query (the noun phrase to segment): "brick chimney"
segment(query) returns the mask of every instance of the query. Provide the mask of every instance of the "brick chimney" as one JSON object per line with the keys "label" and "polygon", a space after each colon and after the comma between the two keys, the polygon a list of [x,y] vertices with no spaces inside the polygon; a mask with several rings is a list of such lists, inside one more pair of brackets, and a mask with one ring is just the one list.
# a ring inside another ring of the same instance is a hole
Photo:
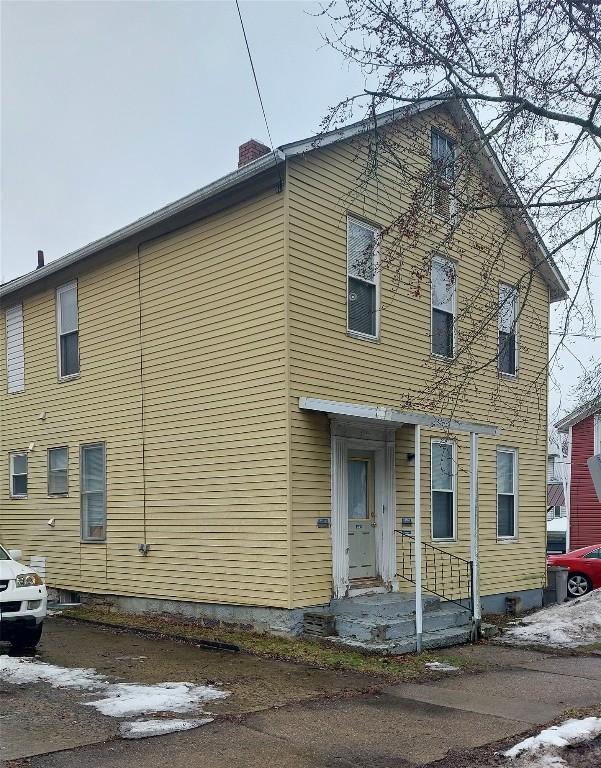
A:
{"label": "brick chimney", "polygon": [[267,154],[271,151],[269,147],[253,139],[252,139],[247,142],[239,146],[239,159],[238,166],[239,168]]}

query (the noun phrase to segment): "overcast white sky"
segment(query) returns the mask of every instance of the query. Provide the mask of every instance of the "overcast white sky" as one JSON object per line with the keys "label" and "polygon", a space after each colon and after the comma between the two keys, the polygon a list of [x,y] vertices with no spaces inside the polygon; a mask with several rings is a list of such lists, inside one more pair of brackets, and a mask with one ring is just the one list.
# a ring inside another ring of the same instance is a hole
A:
{"label": "overcast white sky", "polygon": [[[37,249],[44,249],[47,262],[73,250],[217,178],[237,166],[237,146],[251,137],[267,140],[234,2],[4,2],[2,6],[1,240],[0,279],[5,281],[34,268]],[[322,42],[316,4],[304,2],[242,2],[242,9],[275,145],[315,133],[328,107],[344,96],[362,89],[362,79]],[[599,340],[572,340],[573,353],[562,354],[564,394],[576,383],[577,359],[587,361],[601,347]],[[596,314],[601,318],[601,289]],[[556,392],[551,398],[553,407],[559,402]]]}

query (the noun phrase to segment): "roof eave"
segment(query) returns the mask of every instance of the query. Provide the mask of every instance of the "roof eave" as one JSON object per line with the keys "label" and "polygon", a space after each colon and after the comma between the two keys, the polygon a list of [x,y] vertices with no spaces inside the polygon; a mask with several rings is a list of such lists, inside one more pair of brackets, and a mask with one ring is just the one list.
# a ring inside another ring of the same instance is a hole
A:
{"label": "roof eave", "polygon": [[282,151],[276,150],[224,176],[192,193],[149,214],[107,235],[55,260],[40,268],[0,285],[0,298],[6,297],[47,277],[70,267],[92,256],[114,247],[158,225],[172,217],[182,213],[214,198],[274,167],[286,159]]}

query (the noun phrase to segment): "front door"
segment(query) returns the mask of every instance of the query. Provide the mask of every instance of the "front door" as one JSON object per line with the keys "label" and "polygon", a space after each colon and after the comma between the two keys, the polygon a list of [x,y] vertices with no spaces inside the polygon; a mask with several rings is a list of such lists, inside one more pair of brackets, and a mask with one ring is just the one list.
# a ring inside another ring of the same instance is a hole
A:
{"label": "front door", "polygon": [[375,513],[375,463],[373,453],[369,452],[349,451],[347,461],[348,517],[349,580],[371,578],[377,577],[376,562],[375,531],[376,522]]}

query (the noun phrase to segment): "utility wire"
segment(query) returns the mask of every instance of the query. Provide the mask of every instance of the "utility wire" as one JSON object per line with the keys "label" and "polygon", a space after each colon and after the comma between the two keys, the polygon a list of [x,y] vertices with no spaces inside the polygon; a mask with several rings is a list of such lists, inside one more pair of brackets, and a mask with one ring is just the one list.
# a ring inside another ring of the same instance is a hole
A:
{"label": "utility wire", "polygon": [[280,179],[280,188],[282,185],[282,180],[279,167],[278,159],[275,150],[262,97],[254,65],[248,40],[240,8],[239,0],[235,0],[236,6],[238,13],[246,47],[253,76],[265,124],[273,155],[276,162],[276,166],[278,170],[278,174]]}

